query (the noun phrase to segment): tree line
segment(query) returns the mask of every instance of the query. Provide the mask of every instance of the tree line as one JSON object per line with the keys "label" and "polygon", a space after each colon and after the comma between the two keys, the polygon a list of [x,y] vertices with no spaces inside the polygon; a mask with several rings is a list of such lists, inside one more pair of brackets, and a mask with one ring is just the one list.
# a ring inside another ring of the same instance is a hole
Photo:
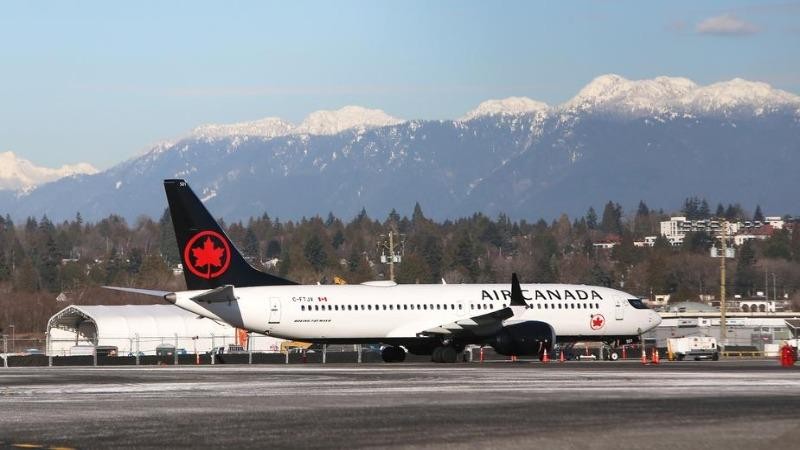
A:
{"label": "tree line", "polygon": [[[352,284],[388,277],[388,266],[381,263],[380,237],[391,231],[399,234],[403,261],[395,267],[397,283],[457,283],[508,282],[513,271],[525,282],[581,283],[619,288],[636,295],[672,294],[674,300],[697,299],[700,294],[718,294],[720,262],[708,256],[715,239],[707,233],[690,233],[681,247],[673,247],[660,235],[652,247],[637,247],[634,242],[650,235],[658,235],[660,221],[670,219],[663,211],[651,211],[644,202],[628,215],[618,203],[608,202],[599,214],[591,207],[584,216],[572,219],[564,215],[551,222],[514,220],[503,214],[493,218],[477,213],[469,217],[439,222],[427,218],[418,203],[409,218],[393,211],[381,220],[369,217],[365,210],[347,222],[333,215],[284,221],[265,214],[247,220],[221,224],[233,242],[254,266],[301,283],[330,283],[336,276]],[[72,220],[55,223],[45,216],[16,224],[8,216],[0,217],[0,328],[13,323],[18,331],[43,331],[51,314],[70,303],[83,304],[153,303],[154,299],[114,293],[100,289],[104,284],[170,290],[184,289],[183,277],[173,271],[180,261],[169,214],[166,210],[158,221],[143,216],[131,224],[115,214],[94,223],[85,222],[78,213]],[[780,298],[784,293],[797,300],[800,295],[800,225],[791,232],[782,229],[763,241],[748,241],[729,264],[728,291],[747,297],[764,290],[766,277],[773,296],[773,278]],[[688,198],[681,213],[691,219],[722,217],[732,220],[751,219],[739,205],[718,206],[713,215],[704,199]],[[592,244],[610,239],[619,243],[611,250],[599,249]],[[64,302],[55,301],[60,294]]]}

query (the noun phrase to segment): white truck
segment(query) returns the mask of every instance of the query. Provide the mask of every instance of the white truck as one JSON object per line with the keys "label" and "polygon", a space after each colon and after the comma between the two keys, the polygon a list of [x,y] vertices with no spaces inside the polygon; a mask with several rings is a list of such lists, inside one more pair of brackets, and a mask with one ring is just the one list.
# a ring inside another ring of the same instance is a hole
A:
{"label": "white truck", "polygon": [[719,349],[716,339],[712,337],[700,336],[691,336],[693,337],[672,338],[668,339],[668,354],[671,360],[676,360],[681,361],[685,359],[693,359],[696,361],[703,359],[719,360]]}

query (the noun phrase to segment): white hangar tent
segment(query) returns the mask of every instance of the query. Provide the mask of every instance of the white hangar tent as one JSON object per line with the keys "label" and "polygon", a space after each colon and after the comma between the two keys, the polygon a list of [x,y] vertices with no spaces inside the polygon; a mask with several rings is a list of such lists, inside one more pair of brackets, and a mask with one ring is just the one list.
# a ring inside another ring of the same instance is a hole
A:
{"label": "white hangar tent", "polygon": [[[202,318],[172,305],[132,305],[110,306],[95,305],[89,306],[71,305],[53,315],[47,323],[47,354],[51,356],[67,356],[78,351],[72,347],[81,346],[112,346],[117,348],[120,356],[137,354],[154,355],[157,347],[162,344],[168,344],[185,349],[187,353],[206,352],[216,347],[237,343],[237,330],[229,325]],[[281,340],[252,333],[247,345],[253,351],[279,351]]]}

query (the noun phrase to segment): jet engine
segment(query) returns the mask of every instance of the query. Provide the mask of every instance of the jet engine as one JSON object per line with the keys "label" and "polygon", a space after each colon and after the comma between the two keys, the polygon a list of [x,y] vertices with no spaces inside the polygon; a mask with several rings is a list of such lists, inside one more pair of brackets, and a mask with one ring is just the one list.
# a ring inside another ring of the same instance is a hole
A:
{"label": "jet engine", "polygon": [[548,323],[537,321],[527,321],[503,327],[493,338],[490,343],[497,353],[504,355],[529,356],[539,355],[546,349],[551,352],[555,336],[553,328]]}

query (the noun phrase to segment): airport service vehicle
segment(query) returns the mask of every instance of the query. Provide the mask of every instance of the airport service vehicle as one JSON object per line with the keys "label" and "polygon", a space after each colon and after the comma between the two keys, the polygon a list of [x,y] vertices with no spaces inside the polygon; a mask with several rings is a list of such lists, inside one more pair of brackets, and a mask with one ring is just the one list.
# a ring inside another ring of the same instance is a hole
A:
{"label": "airport service vehicle", "polygon": [[285,339],[315,343],[348,344],[382,344],[382,359],[388,363],[405,360],[406,352],[430,356],[434,362],[455,362],[466,345],[489,345],[502,355],[540,356],[556,342],[600,341],[618,344],[637,340],[641,334],[657,326],[662,320],[637,297],[618,290],[595,286],[559,284],[521,284],[513,274],[511,284],[460,284],[398,285],[390,281],[376,281],[355,285],[303,285],[254,269],[243,257],[184,180],[165,180],[164,185],[182,262],[188,291],[171,292],[129,288],[110,288],[125,291],[156,296],[200,316],[227,323],[234,327]]}
{"label": "airport service vehicle", "polygon": [[244,346],[234,344],[230,344],[227,346],[218,346],[213,349],[209,352],[217,355],[230,354],[244,354],[249,353],[242,347]]}
{"label": "airport service vehicle", "polygon": [[668,354],[679,361],[686,359],[693,359],[696,361],[703,359],[719,360],[719,350],[716,339],[712,337],[700,336],[691,336],[693,337],[672,338],[668,339]]}

